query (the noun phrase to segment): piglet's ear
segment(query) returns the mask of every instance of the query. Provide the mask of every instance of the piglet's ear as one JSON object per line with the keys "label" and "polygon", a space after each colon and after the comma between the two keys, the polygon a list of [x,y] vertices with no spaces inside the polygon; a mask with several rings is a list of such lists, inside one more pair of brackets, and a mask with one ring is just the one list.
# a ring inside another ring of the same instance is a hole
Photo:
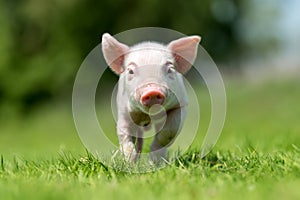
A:
{"label": "piglet's ear", "polygon": [[176,68],[178,72],[183,73],[187,72],[193,64],[197,54],[198,45],[201,39],[199,36],[190,36],[188,37],[184,37],[173,41],[168,44],[168,49],[172,52],[176,62]]}
{"label": "piglet's ear", "polygon": [[124,70],[123,63],[124,65],[124,57],[127,52],[128,54],[129,48],[127,45],[123,44],[118,41],[113,37],[107,33],[104,33],[102,37],[102,51],[105,59],[107,63],[114,72],[118,74],[121,74]]}

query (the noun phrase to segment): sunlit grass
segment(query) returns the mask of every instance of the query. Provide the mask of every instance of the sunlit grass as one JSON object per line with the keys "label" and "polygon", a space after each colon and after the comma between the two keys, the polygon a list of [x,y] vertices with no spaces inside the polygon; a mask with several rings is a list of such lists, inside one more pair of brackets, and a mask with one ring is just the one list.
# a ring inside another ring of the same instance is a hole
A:
{"label": "sunlit grass", "polygon": [[[257,85],[237,84],[233,83],[227,84],[228,110],[223,133],[213,151],[203,159],[199,157],[202,135],[197,138],[190,149],[165,168],[154,172],[142,174],[123,172],[101,162],[85,151],[76,132],[72,119],[71,106],[56,105],[55,108],[50,105],[24,118],[12,119],[6,119],[1,122],[0,145],[0,191],[1,199],[129,199],[137,198],[150,199],[293,199],[300,198],[300,125],[299,121],[300,111],[299,101],[300,97],[299,80],[278,83],[273,82]],[[208,101],[204,100],[203,105],[204,116],[209,116],[209,110],[205,106]],[[107,127],[115,135],[115,124],[110,122]],[[126,166],[123,161],[116,161],[115,165]],[[209,121],[204,119],[205,124]]]}
{"label": "sunlit grass", "polygon": [[[105,199],[122,198],[132,198],[136,195],[147,195],[145,199],[169,198],[173,199],[193,199],[199,197],[211,197],[219,199],[244,198],[249,199],[256,197],[271,199],[279,199],[287,197],[298,198],[300,194],[297,188],[300,184],[299,176],[300,174],[300,150],[295,145],[291,151],[280,151],[269,154],[258,152],[250,148],[246,151],[237,153],[225,151],[217,151],[212,153],[203,159],[200,159],[198,151],[191,150],[177,159],[174,163],[167,167],[156,172],[144,174],[134,174],[117,171],[113,168],[104,165],[88,153],[80,156],[76,156],[66,152],[54,158],[45,158],[41,160],[26,160],[15,158],[9,162],[2,158],[0,172],[0,192],[7,199],[18,197],[18,198],[39,199],[43,198],[58,199],[80,199],[85,198],[90,199],[107,198]],[[231,192],[241,191],[234,195]]]}

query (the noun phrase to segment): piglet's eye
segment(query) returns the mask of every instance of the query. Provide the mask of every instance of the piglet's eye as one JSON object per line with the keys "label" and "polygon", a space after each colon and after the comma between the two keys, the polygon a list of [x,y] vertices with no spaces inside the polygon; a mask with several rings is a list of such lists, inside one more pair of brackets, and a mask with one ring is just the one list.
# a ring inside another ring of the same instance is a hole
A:
{"label": "piglet's eye", "polygon": [[134,71],[133,70],[128,68],[128,73],[130,74],[134,74]]}
{"label": "piglet's eye", "polygon": [[174,66],[169,66],[171,67],[168,67],[167,73],[174,73],[175,71],[175,70]]}
{"label": "piglet's eye", "polygon": [[137,64],[133,62],[130,62],[128,65],[127,69],[129,74],[133,75],[134,74],[134,70],[137,66]]}
{"label": "piglet's eye", "polygon": [[168,72],[169,74],[174,72],[175,71],[174,67],[169,67]]}
{"label": "piglet's eye", "polygon": [[167,73],[171,73],[175,72],[175,70],[174,66],[172,62],[168,62],[165,64],[167,67]]}

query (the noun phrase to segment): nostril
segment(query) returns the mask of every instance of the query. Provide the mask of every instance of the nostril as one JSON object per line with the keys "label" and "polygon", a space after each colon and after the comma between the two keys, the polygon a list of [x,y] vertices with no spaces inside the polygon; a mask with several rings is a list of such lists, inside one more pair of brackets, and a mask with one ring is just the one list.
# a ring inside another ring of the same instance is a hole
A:
{"label": "nostril", "polygon": [[159,94],[156,96],[157,100],[162,101],[164,101],[165,97],[164,95],[160,94]]}
{"label": "nostril", "polygon": [[141,99],[141,103],[144,105],[149,107],[155,104],[163,104],[165,98],[163,94],[159,92],[155,91],[152,91],[148,92],[146,94],[142,95]]}

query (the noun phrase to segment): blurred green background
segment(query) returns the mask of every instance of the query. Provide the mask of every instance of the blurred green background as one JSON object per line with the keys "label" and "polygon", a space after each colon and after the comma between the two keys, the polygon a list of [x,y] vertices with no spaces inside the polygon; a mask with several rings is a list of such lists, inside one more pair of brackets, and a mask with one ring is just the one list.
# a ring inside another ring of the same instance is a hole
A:
{"label": "blurred green background", "polygon": [[[171,0],[135,0],[131,1],[119,0],[106,1],[88,0],[23,0],[0,0],[0,145],[0,154],[19,153],[23,155],[56,153],[60,149],[77,150],[83,151],[84,147],[81,145],[72,121],[71,98],[73,83],[78,69],[85,56],[97,45],[101,42],[101,36],[105,31],[114,34],[134,28],[151,26],[173,29],[188,35],[197,34],[202,36],[201,44],[208,52],[220,68],[224,78],[228,96],[228,117],[225,127],[225,132],[230,126],[227,137],[228,145],[239,144],[239,140],[233,139],[239,135],[232,132],[251,132],[247,122],[256,123],[262,121],[254,121],[270,117],[265,109],[277,108],[281,105],[282,110],[276,110],[278,118],[266,122],[265,126],[277,124],[280,120],[280,116],[300,116],[299,113],[287,114],[286,111],[291,112],[290,107],[300,107],[294,99],[300,91],[299,86],[300,19],[299,14],[300,3],[296,0],[279,1],[239,0],[193,0],[189,1]],[[265,79],[276,83],[264,85]],[[296,119],[290,124],[282,126],[296,126]],[[232,119],[238,119],[239,125]],[[114,131],[114,125],[111,124],[111,130]],[[243,117],[249,121],[242,121]],[[111,73],[110,77],[116,77]]]}

